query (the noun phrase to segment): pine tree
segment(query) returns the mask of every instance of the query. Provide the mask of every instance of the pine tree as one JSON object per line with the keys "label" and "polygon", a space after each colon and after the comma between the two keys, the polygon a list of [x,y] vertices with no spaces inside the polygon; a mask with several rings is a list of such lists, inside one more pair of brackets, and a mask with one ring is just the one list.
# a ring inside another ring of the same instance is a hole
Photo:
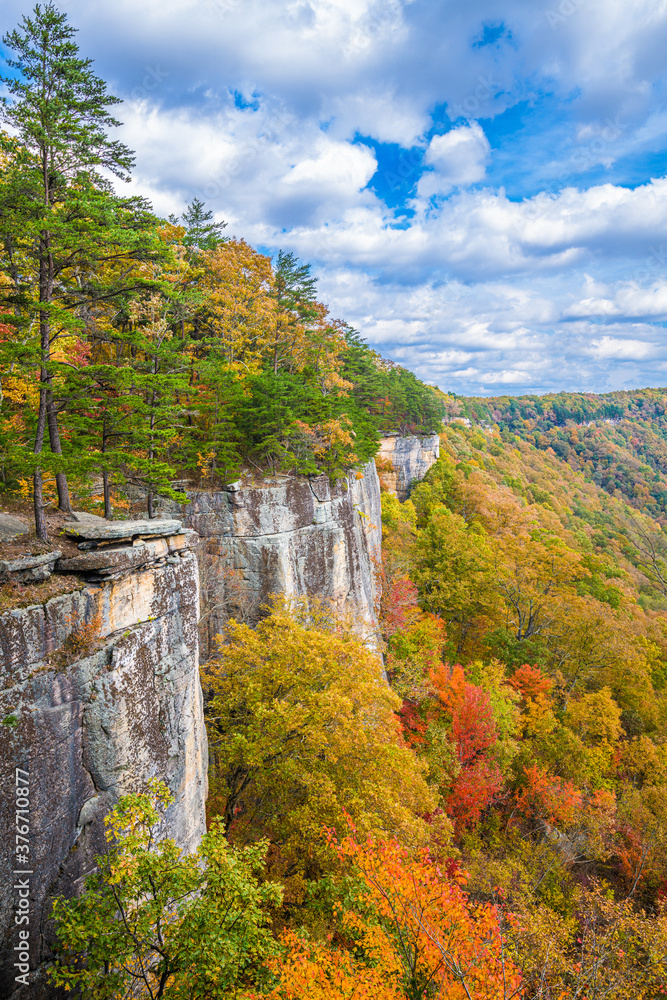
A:
{"label": "pine tree", "polygon": [[193,251],[199,251],[214,250],[221,243],[225,242],[228,238],[222,236],[222,231],[228,224],[223,221],[214,223],[212,212],[204,209],[204,202],[194,197],[192,202],[188,205],[182,217],[182,223],[187,229],[182,243]]}
{"label": "pine tree", "polygon": [[[2,206],[3,269],[9,281],[9,293],[4,297],[12,309],[14,326],[20,328],[17,359],[25,371],[38,371],[39,405],[34,428],[34,455],[42,456],[47,427],[58,488],[59,507],[66,511],[71,510],[59,422],[59,406],[55,396],[57,378],[56,341],[61,354],[81,327],[81,308],[87,296],[81,292],[111,242],[107,257],[136,256],[136,247],[127,246],[128,238],[120,239],[109,184],[100,174],[101,168],[127,180],[134,156],[125,145],[108,137],[108,130],[120,124],[108,110],[120,100],[107,93],[106,84],[93,73],[91,59],[81,59],[68,18],[50,3],[36,6],[31,17],[24,17],[17,28],[3,37],[4,44],[16,54],[6,62],[17,75],[0,78],[10,95],[0,105],[0,115],[16,134],[20,149],[4,178],[0,195]],[[33,478],[35,519],[38,537],[46,539],[42,481],[42,459],[35,459]],[[31,343],[30,328],[35,321],[39,329],[38,342]],[[21,267],[12,266],[19,258]]]}
{"label": "pine tree", "polygon": [[275,302],[275,323],[272,347],[273,359],[273,370],[275,375],[283,364],[294,367],[293,362],[305,337],[304,323],[317,317],[315,293],[316,279],[310,275],[310,264],[300,264],[295,254],[279,251],[276,262],[273,289],[273,295]]}

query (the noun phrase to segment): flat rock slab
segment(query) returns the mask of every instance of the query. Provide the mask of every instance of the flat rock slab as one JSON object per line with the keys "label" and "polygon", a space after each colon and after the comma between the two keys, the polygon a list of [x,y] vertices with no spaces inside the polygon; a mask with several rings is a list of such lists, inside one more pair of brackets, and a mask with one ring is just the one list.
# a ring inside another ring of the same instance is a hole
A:
{"label": "flat rock slab", "polygon": [[14,559],[0,561],[0,579],[12,579],[22,582],[40,582],[46,580],[53,573],[54,564],[63,555],[59,550],[39,555],[28,555]]}
{"label": "flat rock slab", "polygon": [[71,572],[84,574],[91,573],[98,573],[102,575],[109,575],[126,571],[139,567],[151,561],[153,555],[146,546],[139,546],[116,549],[104,549],[87,552],[75,557],[60,560],[57,567],[58,572]]}
{"label": "flat rock slab", "polygon": [[31,528],[19,519],[10,515],[4,514],[0,514],[0,542],[7,541],[12,541],[24,534],[28,533]]}
{"label": "flat rock slab", "polygon": [[6,573],[32,569],[50,563],[55,563],[62,555],[62,551],[55,551],[36,555],[28,555],[11,560],[4,560],[0,561],[0,572]]}
{"label": "flat rock slab", "polygon": [[88,541],[110,541],[133,538],[137,536],[166,536],[179,533],[182,529],[182,522],[178,520],[154,519],[150,520],[124,521],[94,521],[86,520],[76,523],[70,522],[63,524],[62,532],[71,537]]}
{"label": "flat rock slab", "polygon": [[96,579],[110,579],[150,564],[162,559],[168,559],[188,547],[189,541],[187,537],[189,531],[182,534],[165,538],[160,538],[126,547],[104,547],[72,557],[58,560],[57,572],[73,572]]}
{"label": "flat rock slab", "polygon": [[97,515],[81,511],[71,511],[70,516],[74,522],[80,523],[81,522],[90,522],[98,524],[103,524],[105,525],[109,523],[106,519]]}

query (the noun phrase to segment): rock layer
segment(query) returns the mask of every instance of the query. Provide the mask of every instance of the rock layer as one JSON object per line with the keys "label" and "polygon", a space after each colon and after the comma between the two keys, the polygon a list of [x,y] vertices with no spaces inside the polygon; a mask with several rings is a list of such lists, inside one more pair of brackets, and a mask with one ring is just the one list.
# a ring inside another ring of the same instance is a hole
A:
{"label": "rock layer", "polygon": [[[103,816],[122,793],[144,789],[152,776],[166,780],[176,799],[167,814],[166,832],[187,851],[197,846],[205,828],[207,751],[198,668],[197,626],[199,601],[197,561],[187,534],[141,546],[92,552],[67,562],[89,561],[89,565],[66,567],[96,577],[108,566],[115,578],[96,585],[76,578],[77,589],[42,604],[17,609],[0,614],[0,788],[0,834],[3,846],[0,858],[0,996],[20,1000],[50,995],[44,984],[43,962],[48,959],[51,934],[48,918],[51,897],[75,892],[103,844]],[[15,988],[12,951],[16,942],[13,908],[17,901],[16,882],[14,793],[16,767],[30,773],[30,936],[31,986]],[[119,575],[118,562],[140,552],[143,565],[127,564]]]}
{"label": "rock layer", "polygon": [[405,437],[390,435],[382,439],[378,458],[392,464],[393,471],[382,471],[382,482],[386,489],[393,493],[402,501],[408,498],[412,484],[422,479],[430,467],[438,460],[440,443],[438,434],[420,437],[414,436]]}
{"label": "rock layer", "polygon": [[192,494],[184,513],[184,522],[201,536],[200,557],[205,613],[202,641],[202,654],[210,648],[212,637],[218,633],[230,613],[253,620],[269,594],[277,592],[298,596],[315,595],[332,602],[339,610],[351,612],[372,629],[376,622],[375,567],[380,559],[381,525],[379,482],[373,460],[361,472],[332,485],[327,477],[290,479],[260,488],[247,486],[236,490]]}

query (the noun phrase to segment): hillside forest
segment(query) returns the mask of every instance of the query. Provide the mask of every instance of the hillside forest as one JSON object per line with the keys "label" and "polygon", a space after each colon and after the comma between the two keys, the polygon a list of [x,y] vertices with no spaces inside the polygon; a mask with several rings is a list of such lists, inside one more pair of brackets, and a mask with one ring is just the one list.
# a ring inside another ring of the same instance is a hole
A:
{"label": "hillside forest", "polygon": [[[159,497],[178,498],[189,483],[214,487],[237,475],[351,475],[375,454],[380,431],[441,431],[441,457],[403,503],[382,489],[382,563],[376,566],[379,630],[337,613],[315,595],[298,600],[275,595],[256,622],[230,618],[202,672],[210,761],[207,834],[192,856],[161,834],[170,791],[159,781],[122,798],[106,818],[107,845],[77,897],[55,900],[52,918],[59,939],[50,981],[87,1000],[261,1000],[659,1000],[667,977],[667,551],[661,517],[661,389],[609,397],[467,400],[436,392],[378,355],[318,301],[310,267],[286,251],[272,260],[226,232],[195,199],[180,218],[159,219],[144,200],[119,196],[108,178],[128,176],[132,154],[109,136],[115,100],[79,53],[67,18],[47,3],[3,40],[15,56],[4,118],[0,204],[2,326],[0,330],[0,462],[3,503],[32,502],[38,537],[46,537],[46,509],[76,504],[122,516],[133,487],[152,516]],[[638,461],[645,490],[631,482]]]}
{"label": "hillside forest", "polygon": [[334,319],[319,300],[310,267],[285,251],[272,260],[226,232],[196,196],[180,218],[159,219],[145,199],[115,192],[130,176],[134,154],[108,134],[119,124],[111,112],[118,101],[80,56],[66,16],[47,3],[5,38],[13,73],[3,81],[10,94],[1,113],[7,130],[0,132],[0,486],[33,496],[38,537],[46,539],[45,505],[55,499],[60,510],[69,511],[73,493],[100,481],[100,508],[108,518],[131,486],[145,495],[149,518],[156,494],[178,498],[175,482],[214,486],[234,479],[242,469],[276,473],[327,473],[334,478],[376,454],[379,430],[432,430],[438,428],[442,410],[437,397],[404,368],[378,357],[346,323]]}

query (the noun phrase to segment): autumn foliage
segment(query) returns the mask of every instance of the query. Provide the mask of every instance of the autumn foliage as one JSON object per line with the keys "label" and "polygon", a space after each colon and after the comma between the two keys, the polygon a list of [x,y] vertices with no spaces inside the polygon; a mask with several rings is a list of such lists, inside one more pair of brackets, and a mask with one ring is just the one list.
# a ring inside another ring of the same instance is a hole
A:
{"label": "autumn foliage", "polygon": [[503,946],[504,925],[508,918],[499,905],[474,904],[464,891],[465,876],[455,865],[444,868],[434,862],[426,849],[411,855],[395,841],[377,842],[370,838],[361,843],[351,834],[339,841],[329,838],[338,857],[358,875],[356,895],[350,905],[338,905],[335,914],[336,943],[310,944],[292,932],[286,935],[287,954],[277,963],[281,982],[273,995],[278,1000],[306,1000],[312,996],[325,1000],[358,997],[392,1000],[404,997],[446,997],[450,1000],[464,1000],[470,996],[484,1000],[505,1000],[518,995],[522,978]]}

